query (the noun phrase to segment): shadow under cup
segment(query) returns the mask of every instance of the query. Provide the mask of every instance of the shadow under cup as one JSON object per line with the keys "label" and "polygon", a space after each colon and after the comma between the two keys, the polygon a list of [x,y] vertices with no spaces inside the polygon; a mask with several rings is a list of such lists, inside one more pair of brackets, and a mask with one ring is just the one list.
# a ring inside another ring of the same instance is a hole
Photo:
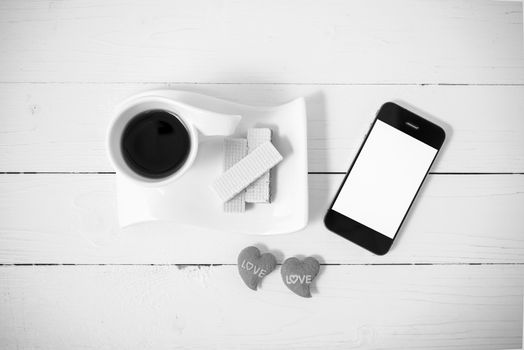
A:
{"label": "shadow under cup", "polygon": [[186,162],[190,153],[191,147],[191,140],[188,130],[178,117],[174,113],[159,109],[154,109],[141,112],[135,116],[131,118],[125,126],[121,135],[120,146],[122,157],[129,168],[134,172],[141,176],[151,179],[162,179],[168,177],[178,171]]}

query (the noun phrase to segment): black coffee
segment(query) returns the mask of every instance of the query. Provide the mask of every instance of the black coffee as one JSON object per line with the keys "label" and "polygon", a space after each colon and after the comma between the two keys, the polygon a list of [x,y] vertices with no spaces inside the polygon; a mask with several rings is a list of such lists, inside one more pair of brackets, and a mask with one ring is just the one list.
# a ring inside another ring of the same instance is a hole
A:
{"label": "black coffee", "polygon": [[160,110],[150,110],[139,114],[129,121],[123,132],[121,142],[122,153],[125,161],[130,168],[137,173],[145,177],[156,179],[166,177],[174,173],[183,165],[187,158],[190,150],[190,140],[188,131],[179,119],[174,115],[166,111]]}

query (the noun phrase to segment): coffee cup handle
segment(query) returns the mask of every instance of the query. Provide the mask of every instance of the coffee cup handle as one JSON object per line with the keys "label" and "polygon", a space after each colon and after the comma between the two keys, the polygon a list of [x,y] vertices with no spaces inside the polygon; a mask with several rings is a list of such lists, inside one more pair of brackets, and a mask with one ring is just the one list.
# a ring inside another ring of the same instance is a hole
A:
{"label": "coffee cup handle", "polygon": [[196,128],[201,134],[208,136],[225,136],[233,134],[242,117],[239,115],[224,114],[206,110],[176,102],[174,102],[185,109],[184,118]]}

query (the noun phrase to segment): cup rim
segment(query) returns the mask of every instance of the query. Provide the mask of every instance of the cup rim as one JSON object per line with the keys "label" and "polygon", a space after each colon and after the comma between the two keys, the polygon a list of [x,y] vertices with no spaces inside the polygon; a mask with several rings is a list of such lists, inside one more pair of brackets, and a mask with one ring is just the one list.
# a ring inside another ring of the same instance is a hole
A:
{"label": "cup rim", "polygon": [[[178,106],[174,105],[170,99],[158,96],[139,96],[125,101],[116,107],[112,119],[108,128],[106,139],[109,158],[118,175],[123,175],[126,179],[146,185],[153,186],[160,186],[175,180],[184,174],[191,166],[195,160],[198,148],[198,134],[196,128],[185,120],[183,116],[183,112]],[[188,155],[183,165],[170,175],[159,178],[150,178],[139,174],[130,168],[122,155],[121,144],[122,133],[130,121],[139,114],[149,110],[163,110],[169,113],[180,121],[184,126],[188,132],[190,141],[190,147]]]}

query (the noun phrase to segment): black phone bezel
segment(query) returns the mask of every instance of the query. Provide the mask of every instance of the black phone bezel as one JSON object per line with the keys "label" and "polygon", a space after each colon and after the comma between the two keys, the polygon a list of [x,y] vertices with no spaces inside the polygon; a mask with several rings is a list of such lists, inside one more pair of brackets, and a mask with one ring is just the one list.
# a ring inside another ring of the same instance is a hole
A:
{"label": "black phone bezel", "polygon": [[[445,139],[445,132],[441,127],[392,102],[388,102],[381,106],[381,107],[357,153],[338,190],[324,218],[324,224],[329,230],[378,255],[383,255],[387,253],[391,247],[401,228],[403,223],[429,172],[436,158]],[[406,212],[393,238],[388,237],[344,215],[332,210],[333,205],[346,181],[367,140],[370,133],[375,125],[378,119],[411,136],[420,141],[438,150],[437,151]]]}

